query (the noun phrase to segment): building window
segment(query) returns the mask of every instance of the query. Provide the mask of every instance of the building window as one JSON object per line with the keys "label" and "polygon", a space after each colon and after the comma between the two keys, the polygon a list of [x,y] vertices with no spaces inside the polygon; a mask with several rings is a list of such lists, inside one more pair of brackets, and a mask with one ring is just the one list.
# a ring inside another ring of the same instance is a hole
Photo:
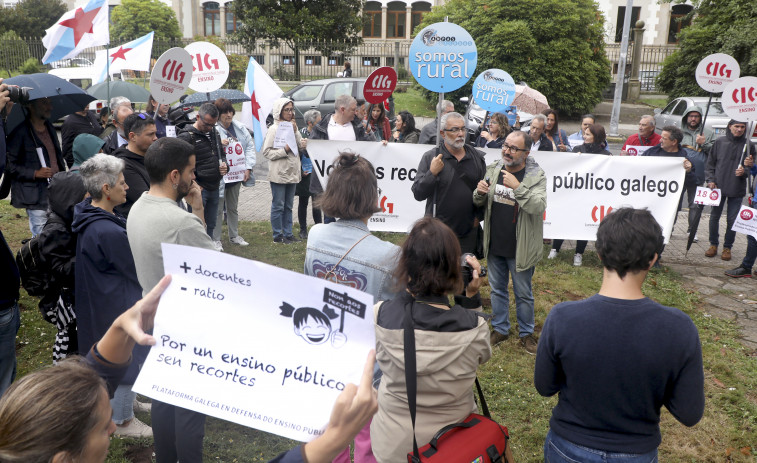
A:
{"label": "building window", "polygon": [[[622,6],[618,8],[617,24],[616,29],[615,40],[616,44],[622,42],[624,19],[625,19],[625,8],[626,7]],[[635,25],[639,18],[640,14],[641,7],[633,7],[631,17],[630,28],[633,29]]]}
{"label": "building window", "polygon": [[282,64],[287,65],[294,65],[295,59],[294,61],[294,56],[289,55],[285,55],[283,56],[282,57]]}
{"label": "building window", "polygon": [[221,29],[220,6],[218,2],[207,2],[203,4],[204,30],[204,36],[216,36],[221,34]]}
{"label": "building window", "polygon": [[422,21],[423,16],[427,13],[431,11],[431,5],[427,3],[416,3],[412,5],[411,28],[411,33]]}
{"label": "building window", "polygon": [[[394,57],[386,57],[386,66],[394,67],[395,66]],[[399,57],[399,65],[400,67],[404,67],[405,61],[404,57]]]}
{"label": "building window", "polygon": [[340,55],[336,55],[338,56],[329,56],[328,59],[328,65],[331,66],[343,66],[345,60],[344,56]]}
{"label": "building window", "polygon": [[237,31],[241,23],[236,17],[234,10],[233,2],[227,2],[225,5],[226,12],[225,15],[226,33],[231,34]]}
{"label": "building window", "polygon": [[361,57],[361,62],[363,66],[372,67],[379,67],[380,65],[380,57]]}
{"label": "building window", "polygon": [[387,27],[386,36],[389,38],[405,38],[406,12],[405,4],[401,2],[390,2],[388,6],[387,17]]}
{"label": "building window", "polygon": [[322,65],[322,57],[317,55],[308,55],[304,57],[304,59],[305,65],[318,66]]}
{"label": "building window", "polygon": [[363,37],[368,38],[381,38],[381,3],[370,1],[365,4],[363,11]]}
{"label": "building window", "polygon": [[265,55],[259,54],[257,55],[251,55],[251,57],[255,59],[258,64],[262,66],[265,64]]}
{"label": "building window", "polygon": [[685,5],[681,4],[672,6],[669,27],[668,44],[674,44],[678,43],[678,36],[683,28],[690,26],[691,22],[691,18],[686,18],[693,8],[691,5]]}

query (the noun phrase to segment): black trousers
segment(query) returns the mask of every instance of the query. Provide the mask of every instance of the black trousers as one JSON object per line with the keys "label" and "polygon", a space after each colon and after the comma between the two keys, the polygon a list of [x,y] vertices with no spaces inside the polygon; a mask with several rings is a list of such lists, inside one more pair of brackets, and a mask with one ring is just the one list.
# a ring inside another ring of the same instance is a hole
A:
{"label": "black trousers", "polygon": [[154,438],[156,458],[157,463],[198,463],[203,463],[203,441],[206,416],[203,414],[158,401],[153,399],[151,414],[151,419]]}

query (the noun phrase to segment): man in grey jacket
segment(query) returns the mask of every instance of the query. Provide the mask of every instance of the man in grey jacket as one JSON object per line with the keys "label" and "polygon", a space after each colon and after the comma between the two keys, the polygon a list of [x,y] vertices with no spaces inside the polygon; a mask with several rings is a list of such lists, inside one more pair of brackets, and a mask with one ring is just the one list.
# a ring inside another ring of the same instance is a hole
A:
{"label": "man in grey jacket", "polygon": [[[438,124],[436,119],[435,119],[423,127],[421,131],[418,143],[421,144],[437,144]],[[443,100],[441,103],[437,104],[437,114],[441,111],[440,117],[442,117],[446,114],[454,111],[454,104],[448,100]]]}

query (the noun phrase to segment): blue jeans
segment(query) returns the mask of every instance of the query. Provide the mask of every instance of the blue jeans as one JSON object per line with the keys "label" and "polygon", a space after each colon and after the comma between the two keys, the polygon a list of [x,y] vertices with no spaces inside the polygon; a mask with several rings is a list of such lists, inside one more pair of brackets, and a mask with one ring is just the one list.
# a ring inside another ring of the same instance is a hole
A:
{"label": "blue jeans", "polygon": [[532,278],[534,271],[534,267],[522,272],[516,272],[516,259],[490,255],[487,259],[489,272],[489,281],[491,289],[491,301],[493,314],[492,327],[497,331],[503,334],[509,334],[510,327],[509,314],[509,304],[508,281],[511,274],[513,283],[513,290],[515,295],[517,320],[519,328],[519,336],[524,337],[534,333],[534,299],[532,291]]}
{"label": "blue jeans", "polygon": [[114,395],[110,402],[113,413],[112,419],[118,426],[125,422],[134,418],[134,410],[133,412],[134,403],[137,393],[132,391],[132,385],[126,384],[120,384],[115,391]]}
{"label": "blue jeans", "polygon": [[718,246],[719,242],[719,221],[725,204],[727,201],[727,224],[724,241],[724,248],[732,248],[736,234],[736,232],[731,229],[735,221],[743,201],[743,197],[731,197],[723,198],[719,206],[713,207],[711,212],[709,226],[709,240],[711,245]]}
{"label": "blue jeans", "polygon": [[657,449],[647,453],[641,454],[610,452],[588,448],[583,446],[577,445],[558,436],[550,430],[547,435],[544,447],[544,459],[545,463],[656,463],[658,460],[658,453]]}
{"label": "blue jeans", "polygon": [[751,235],[747,235],[747,247],[746,254],[742,262],[741,267],[751,270],[757,257],[757,240],[753,237]]}
{"label": "blue jeans", "polygon": [[292,237],[293,211],[293,202],[297,183],[287,184],[283,184],[271,182],[270,184],[272,193],[271,218],[270,219],[274,238]]}
{"label": "blue jeans", "polygon": [[214,230],[216,226],[217,216],[217,212],[219,204],[219,190],[210,191],[203,189],[202,192],[202,196],[204,211],[204,215],[206,226],[206,232],[212,239]]}
{"label": "blue jeans", "polygon": [[29,219],[30,229],[33,237],[38,235],[42,230],[47,220],[47,210],[30,209],[26,209],[27,214]]}
{"label": "blue jeans", "polygon": [[0,311],[0,397],[15,379],[16,371],[16,352],[15,350],[16,336],[20,326],[20,313],[17,301],[10,307]]}

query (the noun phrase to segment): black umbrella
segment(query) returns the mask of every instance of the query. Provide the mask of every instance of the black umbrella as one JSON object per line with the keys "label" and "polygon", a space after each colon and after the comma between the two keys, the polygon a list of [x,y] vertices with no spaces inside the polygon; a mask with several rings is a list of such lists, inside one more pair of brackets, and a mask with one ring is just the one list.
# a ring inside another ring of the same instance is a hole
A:
{"label": "black umbrella", "polygon": [[[30,100],[49,98],[52,102],[52,110],[50,120],[55,121],[62,117],[84,109],[95,98],[80,88],[54,75],[43,73],[23,75],[5,79],[2,83],[28,88]],[[6,130],[8,134],[25,119],[25,113],[21,105],[15,104],[7,118]]]}
{"label": "black umbrella", "polygon": [[200,106],[204,103],[213,101],[220,98],[224,98],[228,100],[232,103],[240,103],[250,101],[250,97],[241,91],[233,89],[219,89],[209,93],[202,93],[198,92],[188,96],[183,102],[184,105]]}

